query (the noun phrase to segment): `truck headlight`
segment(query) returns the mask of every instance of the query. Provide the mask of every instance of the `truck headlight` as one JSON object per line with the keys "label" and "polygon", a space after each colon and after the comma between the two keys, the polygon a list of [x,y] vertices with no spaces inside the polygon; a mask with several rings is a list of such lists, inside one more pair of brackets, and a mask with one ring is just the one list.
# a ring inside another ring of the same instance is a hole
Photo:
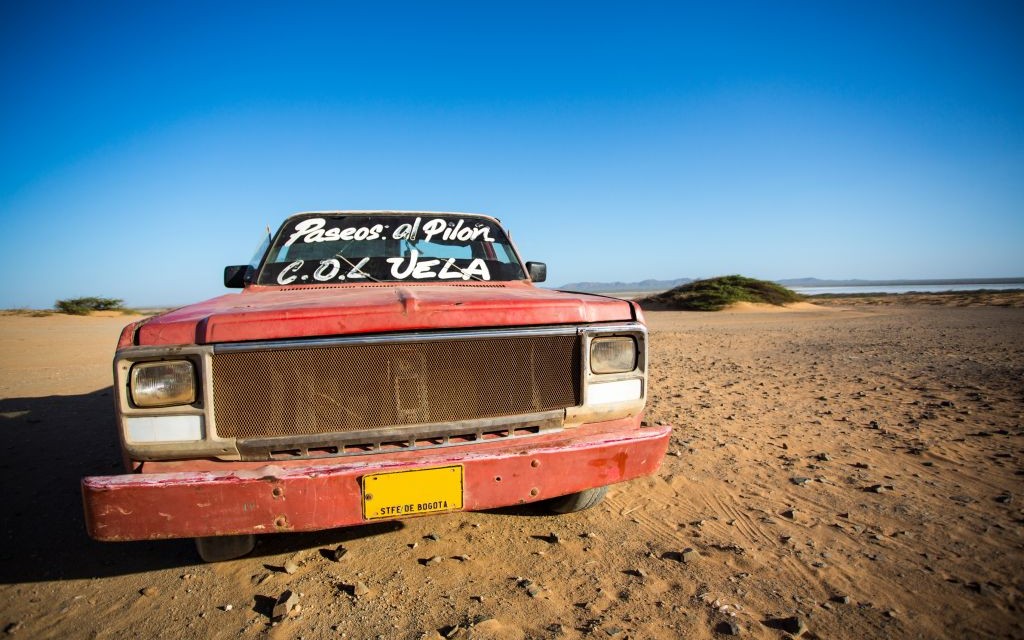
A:
{"label": "truck headlight", "polygon": [[590,367],[592,372],[596,374],[603,374],[629,372],[636,368],[638,351],[635,338],[628,336],[620,336],[617,337],[594,338],[591,343],[590,356]]}
{"label": "truck headlight", "polygon": [[191,404],[195,401],[195,372],[192,362],[185,360],[139,363],[131,368],[130,383],[130,390],[133,403],[139,407],[162,407]]}

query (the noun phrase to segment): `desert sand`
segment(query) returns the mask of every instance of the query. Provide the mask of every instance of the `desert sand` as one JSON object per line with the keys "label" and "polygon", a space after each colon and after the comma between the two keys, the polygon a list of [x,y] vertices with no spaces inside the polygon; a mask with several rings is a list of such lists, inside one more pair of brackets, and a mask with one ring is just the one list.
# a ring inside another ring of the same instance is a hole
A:
{"label": "desert sand", "polygon": [[[658,476],[614,486],[605,502],[584,513],[553,517],[528,508],[453,514],[326,532],[261,537],[251,557],[214,565],[201,564],[188,540],[110,544],[89,540],[82,524],[78,482],[82,475],[116,473],[120,466],[110,398],[110,361],[118,332],[130,317],[0,316],[0,420],[7,445],[0,466],[6,501],[0,562],[0,630],[18,638],[653,638],[716,638],[735,632],[750,638],[973,638],[1024,637],[1024,508],[1024,308],[836,304],[830,307],[709,313],[651,312],[651,389],[647,421],[675,425],[670,452]],[[269,617],[274,599],[286,589],[297,593],[301,614],[272,626]],[[326,556],[340,544],[348,551],[338,562]]]}

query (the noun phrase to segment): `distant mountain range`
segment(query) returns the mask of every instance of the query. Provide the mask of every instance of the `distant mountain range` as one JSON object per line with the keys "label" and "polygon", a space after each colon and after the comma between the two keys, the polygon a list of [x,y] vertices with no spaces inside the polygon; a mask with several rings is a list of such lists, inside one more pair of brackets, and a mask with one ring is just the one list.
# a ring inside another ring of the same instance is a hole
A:
{"label": "distant mountain range", "polygon": [[[789,287],[818,287],[863,286],[916,285],[1007,284],[1024,283],[1024,277],[990,278],[928,279],[867,280],[863,279],[834,280],[807,277],[776,280],[778,284]],[[571,291],[612,293],[613,292],[644,292],[664,291],[694,281],[691,277],[669,280],[648,279],[635,282],[575,282],[562,285],[558,289]]]}
{"label": "distant mountain range", "polygon": [[616,292],[634,292],[663,291],[691,282],[692,278],[681,278],[672,280],[664,280],[648,279],[637,282],[579,282],[569,283],[556,288],[562,290],[584,292],[601,292],[605,293]]}

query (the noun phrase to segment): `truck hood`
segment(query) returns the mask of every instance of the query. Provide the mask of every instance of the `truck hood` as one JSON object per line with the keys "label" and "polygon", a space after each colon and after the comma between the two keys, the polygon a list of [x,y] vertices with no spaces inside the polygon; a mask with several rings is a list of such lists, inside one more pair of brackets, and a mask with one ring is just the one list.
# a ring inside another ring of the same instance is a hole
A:
{"label": "truck hood", "polygon": [[523,282],[416,285],[406,283],[287,287],[251,287],[240,293],[228,294],[153,317],[138,328],[133,342],[138,345],[187,345],[453,328],[498,327],[627,321],[636,319],[633,305],[627,301],[584,294],[541,289]]}

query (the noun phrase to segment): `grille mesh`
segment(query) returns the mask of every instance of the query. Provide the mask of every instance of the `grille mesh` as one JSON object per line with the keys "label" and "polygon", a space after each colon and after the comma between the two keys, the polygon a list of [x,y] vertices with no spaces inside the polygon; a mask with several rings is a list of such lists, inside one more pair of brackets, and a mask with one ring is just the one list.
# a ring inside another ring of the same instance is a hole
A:
{"label": "grille mesh", "polygon": [[576,335],[427,341],[414,343],[373,344],[218,353],[213,355],[214,402],[216,430],[220,436],[244,439],[357,431],[418,424],[507,416],[575,406],[580,400],[578,375],[579,345]]}

